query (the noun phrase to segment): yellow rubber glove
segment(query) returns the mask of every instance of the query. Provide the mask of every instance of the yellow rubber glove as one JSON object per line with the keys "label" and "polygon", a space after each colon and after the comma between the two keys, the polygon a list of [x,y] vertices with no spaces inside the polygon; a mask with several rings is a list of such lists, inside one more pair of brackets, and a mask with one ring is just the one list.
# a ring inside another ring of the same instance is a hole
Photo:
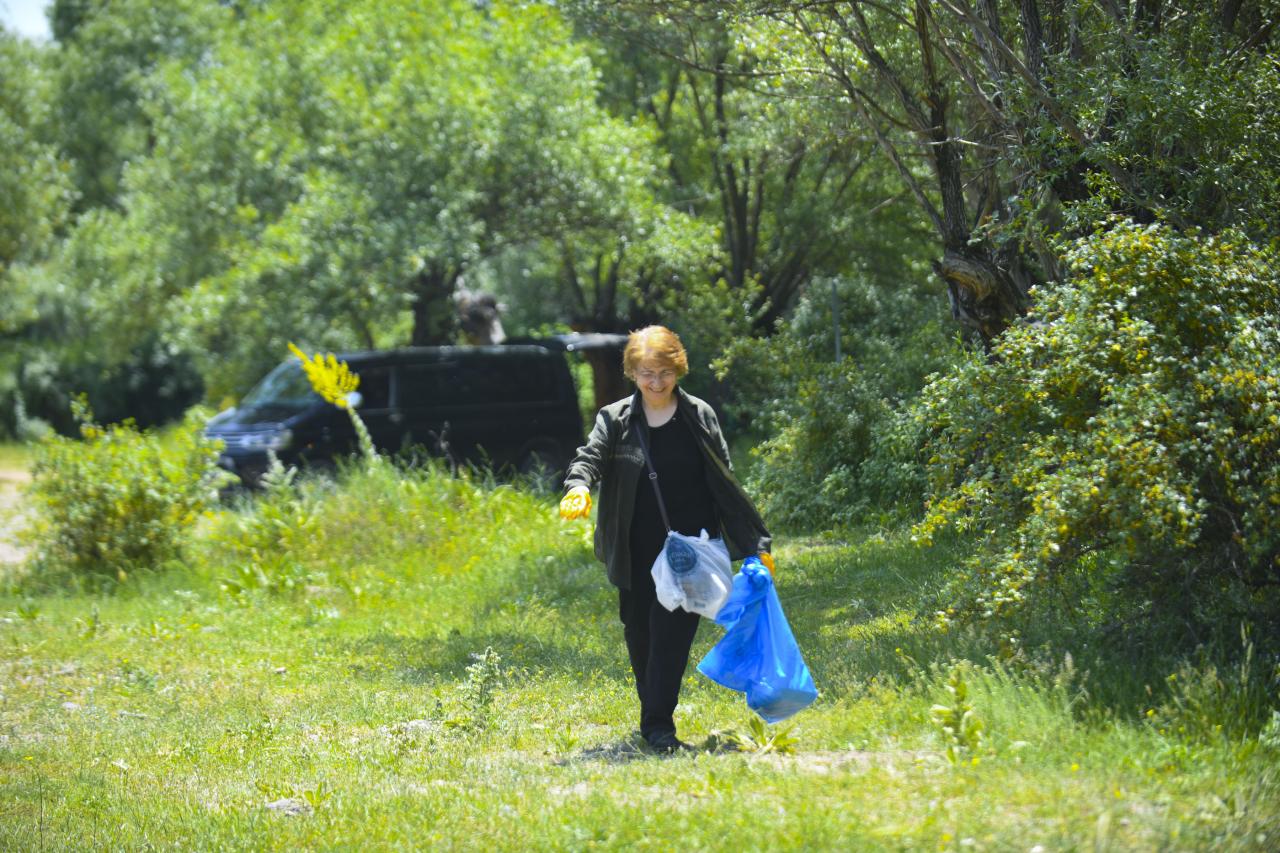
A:
{"label": "yellow rubber glove", "polygon": [[592,501],[589,489],[584,486],[576,486],[565,495],[560,503],[559,512],[562,519],[573,520],[587,517],[590,513]]}
{"label": "yellow rubber glove", "polygon": [[772,576],[775,572],[775,565],[774,560],[770,553],[766,552],[763,552],[757,555],[761,563],[769,570]]}

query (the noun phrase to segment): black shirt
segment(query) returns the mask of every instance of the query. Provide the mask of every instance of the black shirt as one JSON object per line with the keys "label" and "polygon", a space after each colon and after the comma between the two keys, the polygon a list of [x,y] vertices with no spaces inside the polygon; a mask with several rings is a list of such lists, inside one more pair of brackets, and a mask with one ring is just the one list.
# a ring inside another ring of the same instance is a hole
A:
{"label": "black shirt", "polygon": [[[672,528],[681,533],[697,536],[703,528],[713,537],[718,535],[718,525],[714,499],[706,480],[705,461],[695,436],[680,416],[676,414],[661,426],[648,428],[647,442]],[[666,533],[652,484],[646,468],[638,480],[631,530],[631,539],[634,544],[665,540]],[[636,412],[637,417],[643,417],[643,412]]]}

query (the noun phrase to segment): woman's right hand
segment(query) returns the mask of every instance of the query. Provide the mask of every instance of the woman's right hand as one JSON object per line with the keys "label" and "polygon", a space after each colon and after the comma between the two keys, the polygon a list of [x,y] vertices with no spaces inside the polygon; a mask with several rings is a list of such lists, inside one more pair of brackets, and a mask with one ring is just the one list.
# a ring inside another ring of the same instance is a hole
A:
{"label": "woman's right hand", "polygon": [[560,503],[559,512],[562,519],[573,520],[587,517],[590,513],[592,501],[589,489],[584,486],[576,486],[565,495]]}

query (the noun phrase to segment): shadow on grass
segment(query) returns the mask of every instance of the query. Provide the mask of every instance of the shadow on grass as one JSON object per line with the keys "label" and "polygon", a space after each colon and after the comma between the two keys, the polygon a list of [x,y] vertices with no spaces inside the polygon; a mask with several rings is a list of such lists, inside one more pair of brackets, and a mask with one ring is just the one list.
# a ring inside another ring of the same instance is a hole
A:
{"label": "shadow on grass", "polygon": [[373,681],[384,680],[389,670],[401,682],[417,685],[466,679],[466,667],[474,663],[474,655],[492,647],[504,666],[522,668],[530,672],[578,675],[591,672],[602,672],[622,678],[625,661],[620,632],[618,653],[597,643],[550,642],[515,631],[481,631],[471,633],[451,632],[444,637],[411,637],[386,633],[369,634],[349,644],[347,652],[370,663],[354,662],[348,670],[353,677]]}
{"label": "shadow on grass", "polygon": [[628,738],[587,748],[553,762],[557,766],[573,766],[588,763],[599,763],[618,765],[646,759],[666,759],[706,755],[729,755],[742,754],[742,750],[715,734],[710,735],[700,744],[689,744],[687,749],[680,749],[669,752],[658,752],[648,745],[638,732],[633,732]]}
{"label": "shadow on grass", "polygon": [[[1151,689],[1158,689],[1186,656],[1174,650],[1137,655],[1123,644],[1110,643],[1051,614],[1021,636],[1021,650],[990,624],[942,631],[932,623],[947,575],[960,564],[968,542],[941,540],[926,549],[913,544],[904,528],[889,534],[850,532],[843,541],[797,539],[784,549],[777,577],[782,605],[818,687],[827,700],[858,699],[871,690],[929,691],[956,660],[967,660],[983,665],[995,660],[1034,679],[1054,676],[1070,654],[1088,699],[1079,705],[1081,713],[1132,717],[1151,704]],[[456,615],[452,627],[439,623],[421,637],[380,631],[346,641],[353,677],[370,681],[393,679],[414,685],[464,680],[473,655],[491,647],[507,666],[537,676],[579,678],[595,672],[622,683],[630,679],[614,595],[600,567],[576,555],[521,554],[484,573],[458,579],[459,588],[439,593]],[[703,647],[722,635],[713,625],[703,625],[690,665],[691,673]],[[469,612],[459,602],[473,601]]]}
{"label": "shadow on grass", "polygon": [[957,561],[957,547],[945,541],[928,548],[917,547],[902,534],[889,539],[880,535],[851,532],[843,542],[797,542],[794,557],[778,566],[778,590],[782,606],[818,687],[826,697],[836,699],[860,693],[873,679],[880,683],[907,687],[934,664],[944,664],[959,657],[980,658],[995,651],[995,645],[974,633],[944,634],[935,629],[928,618],[929,601],[937,594],[947,570]]}
{"label": "shadow on grass", "polygon": [[554,762],[555,766],[572,766],[587,763],[601,763],[613,765],[620,765],[643,759],[658,757],[653,751],[646,748],[636,733],[630,737],[616,742],[603,744],[584,749],[572,755],[566,756]]}
{"label": "shadow on grass", "polygon": [[[1080,714],[1136,718],[1169,690],[1170,675],[1190,663],[1206,671],[1236,669],[1249,657],[1238,623],[1224,627],[1224,639],[1191,650],[1177,640],[1179,625],[1130,626],[1120,631],[1089,624],[1048,607],[1020,627],[1016,638],[994,623],[941,630],[933,624],[933,612],[946,605],[942,593],[947,576],[960,564],[970,544],[955,537],[924,548],[911,543],[904,528],[888,536],[849,533],[845,542],[799,540],[793,547],[796,555],[779,567],[778,587],[782,605],[819,689],[830,699],[860,696],[873,681],[900,689],[926,689],[958,659],[984,664],[994,660],[1033,679],[1054,678],[1065,669],[1075,671],[1082,694],[1078,709]],[[1256,653],[1259,660],[1278,659],[1259,646]],[[1254,666],[1253,681],[1265,676],[1265,667]]]}
{"label": "shadow on grass", "polygon": [[447,629],[438,625],[431,634],[408,636],[387,632],[372,633],[346,641],[344,650],[356,660],[351,669],[353,676],[375,680],[383,678],[390,668],[402,682],[413,684],[463,680],[474,656],[491,647],[505,666],[533,672],[577,676],[590,672],[604,672],[613,677],[629,677],[620,624],[617,620],[617,597],[598,567],[575,564],[548,567],[539,557],[523,555],[508,566],[474,581],[504,593],[481,599],[463,621]]}

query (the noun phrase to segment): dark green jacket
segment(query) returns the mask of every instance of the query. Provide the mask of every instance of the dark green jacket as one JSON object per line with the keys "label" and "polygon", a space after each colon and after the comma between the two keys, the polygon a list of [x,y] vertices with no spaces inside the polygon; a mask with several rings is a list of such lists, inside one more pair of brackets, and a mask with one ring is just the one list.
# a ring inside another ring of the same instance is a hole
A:
{"label": "dark green jacket", "polygon": [[[599,487],[595,541],[596,557],[606,564],[609,579],[617,588],[630,588],[630,563],[629,536],[637,484],[645,473],[644,457],[635,429],[643,429],[647,440],[648,426],[642,412],[642,399],[639,392],[600,409],[588,440],[570,463],[565,481],[566,490],[578,486]],[[733,475],[727,446],[714,411],[703,401],[677,388],[677,415],[691,427],[704,456],[708,486],[715,501],[723,536],[731,558],[736,561],[757,553],[771,551],[771,538],[756,508]]]}

